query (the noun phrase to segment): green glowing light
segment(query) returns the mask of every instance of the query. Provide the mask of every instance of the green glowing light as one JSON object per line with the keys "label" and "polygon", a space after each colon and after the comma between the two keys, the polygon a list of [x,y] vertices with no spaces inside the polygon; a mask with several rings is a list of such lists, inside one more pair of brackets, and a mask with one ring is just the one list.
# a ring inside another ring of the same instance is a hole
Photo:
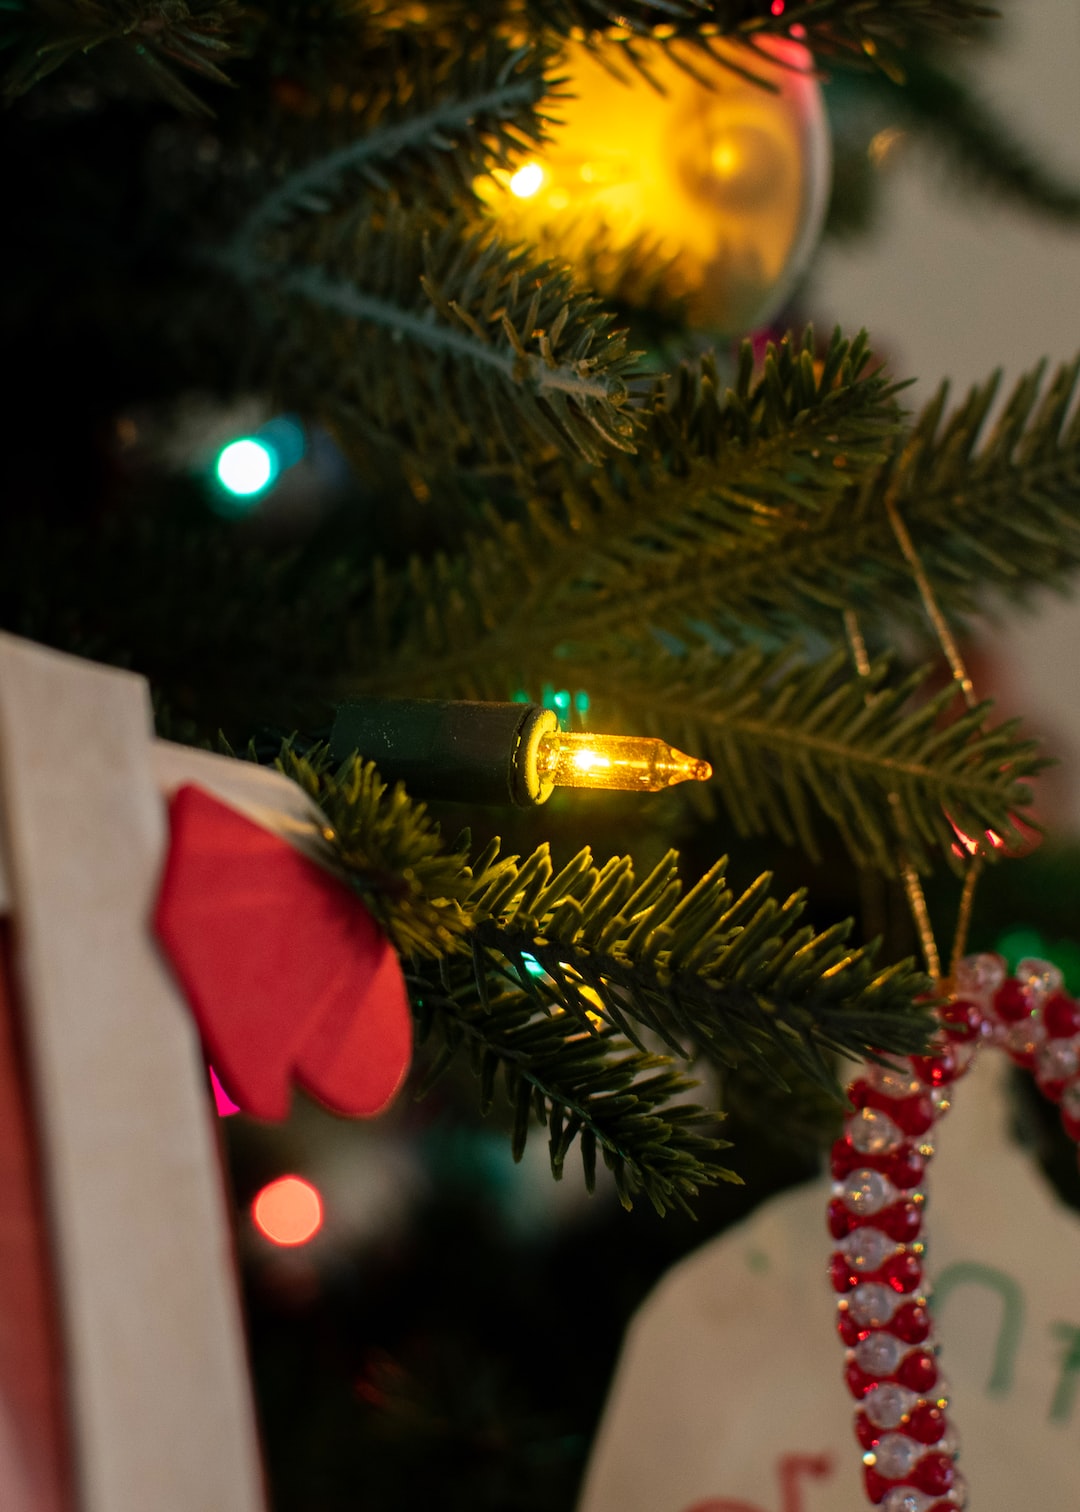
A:
{"label": "green glowing light", "polygon": [[994,948],[996,952],[1003,956],[1008,964],[1010,972],[1014,970],[1018,962],[1026,957],[1047,958],[1047,947],[1038,932],[1028,926],[1015,926],[1000,937]]}
{"label": "green glowing light", "polygon": [[1064,940],[1054,943],[1049,952],[1049,958],[1063,973],[1065,990],[1074,995],[1080,992],[1080,945],[1070,940]]}
{"label": "green glowing light", "polygon": [[587,690],[579,689],[574,693],[574,708],[579,716],[583,716],[588,713],[590,706],[590,698]]}
{"label": "green glowing light", "polygon": [[239,498],[252,498],[264,492],[277,476],[279,466],[275,449],[268,443],[253,437],[244,437],[230,443],[223,448],[217,459],[215,471],[218,481],[227,493]]}

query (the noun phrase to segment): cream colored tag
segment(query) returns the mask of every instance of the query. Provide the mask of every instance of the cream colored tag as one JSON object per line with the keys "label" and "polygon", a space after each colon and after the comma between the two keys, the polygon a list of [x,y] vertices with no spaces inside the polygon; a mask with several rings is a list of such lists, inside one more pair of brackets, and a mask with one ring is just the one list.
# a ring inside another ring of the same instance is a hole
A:
{"label": "cream colored tag", "polygon": [[[860,1450],[851,1427],[854,1405],[843,1383],[844,1350],[835,1330],[836,1306],[825,1275],[832,1245],[824,1219],[831,1184],[824,1179],[766,1203],[749,1220],[689,1257],[664,1278],[631,1323],[587,1474],[579,1512],[865,1512]],[[953,1110],[939,1125],[938,1152],[931,1166],[926,1233],[942,1367],[952,1389],[951,1416],[961,1436],[960,1466],[970,1482],[972,1512],[1071,1512],[1080,1505],[1080,1218],[1062,1206],[1031,1161],[1009,1140],[1005,1057],[990,1051],[958,1087]]]}

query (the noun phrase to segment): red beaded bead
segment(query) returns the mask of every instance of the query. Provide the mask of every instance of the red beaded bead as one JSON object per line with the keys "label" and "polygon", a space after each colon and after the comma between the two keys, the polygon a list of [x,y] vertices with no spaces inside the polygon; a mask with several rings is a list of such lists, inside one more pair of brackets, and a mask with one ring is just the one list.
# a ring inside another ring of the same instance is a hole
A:
{"label": "red beaded bead", "polygon": [[862,1329],[848,1311],[841,1311],[838,1316],[838,1331],[843,1342],[849,1347],[853,1347],[868,1335],[869,1330]]}
{"label": "red beaded bead", "polygon": [[945,1414],[942,1409],[928,1402],[922,1402],[912,1411],[906,1432],[912,1437],[923,1443],[930,1445],[938,1442],[944,1435],[947,1425]]}
{"label": "red beaded bead", "polygon": [[848,1099],[854,1109],[859,1110],[868,1106],[883,1107],[887,1110],[892,1100],[885,1097],[874,1089],[871,1083],[862,1078],[858,1078],[849,1085],[847,1092]]}
{"label": "red beaded bead", "polygon": [[923,1135],[933,1125],[935,1114],[934,1104],[928,1094],[920,1094],[913,1097],[896,1100],[888,1111],[896,1124],[909,1136]]}
{"label": "red beaded bead", "polygon": [[1051,1102],[1056,1104],[1060,1102],[1067,1084],[1065,1079],[1045,1079],[1036,1075],[1036,1082],[1042,1094]]}
{"label": "red beaded bead", "polygon": [[859,1283],[859,1277],[851,1271],[849,1264],[845,1256],[839,1253],[834,1253],[830,1263],[830,1278],[833,1289],[839,1293],[844,1293],[853,1290]]}
{"label": "red beaded bead", "polygon": [[865,1164],[874,1164],[854,1148],[846,1137],[835,1142],[832,1149],[831,1162],[832,1175],[835,1180],[842,1181],[855,1169]]}
{"label": "red beaded bead", "polygon": [[882,1501],[892,1484],[878,1473],[874,1467],[867,1465],[864,1469],[864,1482],[868,1498],[875,1505]]}
{"label": "red beaded bead", "polygon": [[899,1242],[904,1242],[914,1239],[920,1231],[922,1220],[922,1209],[914,1202],[907,1200],[892,1205],[867,1220]]}
{"label": "red beaded bead", "polygon": [[860,1400],[879,1383],[877,1378],[864,1372],[855,1362],[850,1362],[845,1369],[845,1380],[851,1395]]}
{"label": "red beaded bead", "polygon": [[910,1389],[922,1393],[929,1391],[938,1381],[938,1372],[935,1358],[928,1353],[921,1351],[912,1353],[906,1356],[897,1373],[899,1382]]}
{"label": "red beaded bead", "polygon": [[955,1054],[948,1048],[944,1048],[933,1056],[913,1057],[911,1063],[917,1077],[928,1085],[936,1087],[945,1085],[955,1080],[960,1073],[960,1068]]}
{"label": "red beaded bead", "polygon": [[950,1038],[962,1042],[967,1042],[977,1039],[982,1032],[984,1017],[982,1010],[974,1003],[963,1000],[958,1000],[939,1009],[939,1017],[946,1033]]}
{"label": "red beaded bead", "polygon": [[861,1222],[860,1218],[849,1210],[841,1198],[837,1197],[830,1201],[828,1209],[828,1226],[833,1237],[838,1239],[842,1238]]}
{"label": "red beaded bead", "polygon": [[1060,991],[1052,994],[1042,1006],[1042,1016],[1049,1038],[1070,1038],[1080,1032],[1080,1006],[1068,995]]}
{"label": "red beaded bead", "polygon": [[925,1173],[925,1159],[909,1146],[905,1146],[888,1156],[875,1162],[865,1162],[874,1165],[897,1187],[903,1190],[908,1190],[919,1185]]}
{"label": "red beaded bead", "polygon": [[911,1477],[912,1482],[921,1490],[932,1495],[940,1495],[950,1489],[955,1479],[955,1469],[951,1456],[941,1452],[930,1452],[920,1460]]}
{"label": "red beaded bead", "polygon": [[901,1306],[894,1315],[890,1324],[890,1331],[906,1343],[915,1344],[922,1343],[931,1333],[931,1321],[927,1310],[918,1304],[911,1302]]}
{"label": "red beaded bead", "polygon": [[1014,978],[1007,978],[998,989],[994,996],[993,1005],[995,1014],[1002,1020],[1009,1023],[1017,1022],[1030,1016],[1031,1008],[1027,997],[1020,983]]}
{"label": "red beaded bead", "polygon": [[893,1255],[881,1268],[879,1275],[892,1289],[900,1293],[910,1293],[918,1288],[922,1280],[922,1267],[915,1256],[904,1252]]}
{"label": "red beaded bead", "polygon": [[855,1422],[856,1434],[862,1447],[866,1450],[874,1448],[881,1438],[883,1430],[872,1423],[864,1412],[859,1412],[856,1416]]}

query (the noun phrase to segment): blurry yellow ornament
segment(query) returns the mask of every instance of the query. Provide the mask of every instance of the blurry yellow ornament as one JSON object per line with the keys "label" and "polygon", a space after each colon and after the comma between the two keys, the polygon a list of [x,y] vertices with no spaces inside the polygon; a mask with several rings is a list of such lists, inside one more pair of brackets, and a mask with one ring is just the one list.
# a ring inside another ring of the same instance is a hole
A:
{"label": "blurry yellow ornament", "polygon": [[[508,235],[528,237],[575,263],[587,257],[591,275],[603,293],[605,257],[612,266],[630,245],[640,243],[669,265],[662,279],[668,293],[686,300],[690,319],[721,334],[741,334],[766,321],[780,306],[809,259],[821,232],[830,186],[830,141],[821,94],[808,52],[794,40],[771,37],[760,42],[770,53],[716,42],[717,59],[697,50],[682,56],[705,83],[689,74],[660,44],[636,45],[651,82],[634,69],[616,43],[570,44],[564,70],[568,98],[558,100],[550,139],[533,158],[478,185]],[[768,82],[767,89],[727,67],[722,58]]]}

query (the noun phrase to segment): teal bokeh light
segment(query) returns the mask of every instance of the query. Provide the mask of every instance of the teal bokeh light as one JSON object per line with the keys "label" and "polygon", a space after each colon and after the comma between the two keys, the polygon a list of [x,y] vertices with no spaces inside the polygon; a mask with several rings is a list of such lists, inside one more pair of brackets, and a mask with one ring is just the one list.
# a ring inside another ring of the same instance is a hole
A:
{"label": "teal bokeh light", "polygon": [[252,511],[284,472],[302,460],[307,452],[306,434],[299,420],[291,415],[281,415],[273,418],[253,433],[233,439],[218,452],[212,470],[215,484],[210,505],[218,513],[230,518],[238,518]]}
{"label": "teal bokeh light", "polygon": [[237,500],[255,499],[266,491],[275,480],[280,469],[277,451],[269,441],[255,437],[242,437],[227,444],[218,455],[215,467],[215,477],[226,494]]}

